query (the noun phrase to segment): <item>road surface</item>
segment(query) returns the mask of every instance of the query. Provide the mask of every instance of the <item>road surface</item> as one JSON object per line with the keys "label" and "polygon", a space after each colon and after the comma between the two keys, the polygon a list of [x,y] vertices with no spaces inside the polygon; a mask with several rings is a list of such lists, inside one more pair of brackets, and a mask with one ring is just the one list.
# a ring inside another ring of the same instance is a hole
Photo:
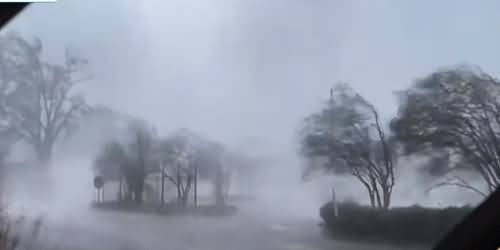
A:
{"label": "road surface", "polygon": [[320,220],[274,216],[259,215],[254,211],[250,211],[243,208],[238,214],[230,217],[217,217],[167,216],[90,210],[74,215],[46,216],[41,239],[45,242],[49,242],[60,249],[91,250],[212,250],[329,250],[422,250],[414,247],[377,245],[338,241],[322,235],[321,228],[317,225]]}

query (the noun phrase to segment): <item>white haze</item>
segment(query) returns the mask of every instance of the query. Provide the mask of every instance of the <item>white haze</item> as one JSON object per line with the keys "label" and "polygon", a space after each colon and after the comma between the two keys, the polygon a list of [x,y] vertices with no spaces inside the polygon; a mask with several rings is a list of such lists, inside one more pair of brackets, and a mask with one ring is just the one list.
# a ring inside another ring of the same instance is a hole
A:
{"label": "white haze", "polygon": [[[32,5],[5,29],[14,30],[27,37],[39,36],[43,42],[45,59],[61,62],[65,46],[89,59],[94,78],[82,87],[90,104],[103,104],[122,112],[146,119],[157,127],[162,136],[177,128],[188,128],[235,148],[244,147],[246,151],[272,157],[265,171],[259,173],[262,212],[317,218],[317,208],[330,198],[332,184],[343,199],[367,199],[358,182],[327,177],[303,184],[300,179],[301,161],[297,154],[296,130],[302,118],[319,108],[329,89],[337,81],[347,81],[377,106],[386,120],[394,115],[397,107],[392,91],[404,89],[415,79],[439,67],[464,62],[476,63],[494,75],[500,76],[496,53],[500,36],[494,32],[500,19],[498,1],[417,1],[249,0],[245,1],[223,0],[189,1],[185,0],[137,1],[60,0],[56,3]],[[90,133],[77,138],[86,138],[86,146],[77,151],[66,145],[56,151],[55,161],[57,198],[53,210],[71,212],[86,209],[93,195],[90,165],[99,143],[92,145],[92,139],[100,137]],[[402,177],[397,184],[394,205],[407,205],[417,203],[428,205],[459,204],[475,200],[465,192],[452,189],[426,196],[422,194],[421,182],[411,174],[415,162],[403,163]],[[75,138],[70,145],[77,146],[83,143]],[[26,182],[21,188],[32,188]]]}

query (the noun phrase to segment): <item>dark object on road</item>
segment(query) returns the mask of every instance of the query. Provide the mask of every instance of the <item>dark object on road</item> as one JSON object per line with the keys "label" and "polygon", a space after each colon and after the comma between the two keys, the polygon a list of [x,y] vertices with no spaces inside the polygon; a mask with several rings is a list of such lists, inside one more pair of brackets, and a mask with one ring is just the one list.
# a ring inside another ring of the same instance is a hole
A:
{"label": "dark object on road", "polygon": [[339,216],[334,216],[334,207],[332,203],[326,203],[320,210],[320,214],[325,223],[326,229],[330,232],[333,237],[348,238],[359,240],[374,241],[392,243],[411,243],[427,245],[431,246],[438,241],[467,215],[473,209],[470,207],[452,207],[440,209],[436,208],[425,208],[416,206],[400,208],[394,208],[389,210],[377,209],[352,203],[348,203],[338,204]]}

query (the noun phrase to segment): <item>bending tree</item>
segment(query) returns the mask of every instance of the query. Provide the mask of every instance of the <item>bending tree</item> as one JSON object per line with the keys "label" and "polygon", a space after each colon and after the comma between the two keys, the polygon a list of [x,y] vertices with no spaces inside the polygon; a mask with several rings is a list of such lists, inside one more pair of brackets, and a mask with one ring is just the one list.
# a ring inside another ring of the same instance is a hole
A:
{"label": "bending tree", "polygon": [[138,122],[131,123],[132,139],[128,147],[131,156],[129,161],[123,166],[123,169],[128,186],[134,195],[134,199],[137,203],[141,203],[143,199],[143,196],[145,180],[149,172],[154,171],[156,168],[153,156],[155,144],[155,139],[156,135],[154,130],[152,129],[144,122]]}
{"label": "bending tree", "polygon": [[[379,115],[375,107],[345,84],[339,84],[331,90],[331,97],[322,110],[306,118],[301,134],[302,142],[302,153],[308,157],[323,157],[327,162],[320,167],[338,174],[349,174],[357,178],[366,189],[372,206],[387,209],[390,205],[392,192],[395,181],[395,156],[394,143],[387,138],[380,120]],[[314,170],[312,166],[305,171]]]}
{"label": "bending tree", "polygon": [[201,170],[199,172],[200,177],[206,178],[211,180],[213,184],[213,189],[215,200],[215,205],[218,207],[223,207],[225,204],[225,198],[229,191],[230,179],[230,172],[228,168],[224,168],[223,163],[223,156],[225,153],[225,148],[218,143],[207,140],[205,139],[198,149],[197,157],[195,163],[196,168]]}
{"label": "bending tree", "polygon": [[167,179],[177,186],[177,196],[178,202],[185,206],[187,203],[191,189],[194,186],[195,197],[197,192],[196,188],[198,177],[211,179],[214,184],[214,189],[216,205],[224,205],[224,188],[223,171],[221,163],[221,158],[223,147],[216,143],[212,142],[185,129],[177,130],[172,136],[167,138],[161,143],[160,150],[162,157],[162,173],[163,179]]}
{"label": "bending tree", "polygon": [[[489,193],[494,190],[500,185],[500,81],[474,67],[463,65],[435,72],[417,81],[407,90],[399,93],[400,103],[398,115],[391,123],[391,128],[397,136],[405,145],[406,153],[431,153],[440,157],[444,154],[450,154],[454,161],[447,161],[447,168],[450,175],[456,169],[467,169],[477,171],[485,182]],[[479,194],[484,195],[478,188],[471,186],[462,179],[448,184],[467,188]]]}
{"label": "bending tree", "polygon": [[155,133],[149,128],[145,122],[139,121],[132,121],[129,126],[130,132],[128,143],[115,141],[107,143],[102,152],[96,158],[94,167],[99,174],[108,179],[118,179],[121,187],[122,176],[127,184],[127,191],[124,197],[129,200],[132,199],[138,203],[142,203],[145,183],[145,179],[149,173],[157,169],[155,160],[153,154],[156,146]]}
{"label": "bending tree", "polygon": [[[177,133],[162,141],[160,148],[162,162],[161,171],[163,180],[167,179],[177,186],[177,201],[184,206],[187,205],[190,190],[195,180],[195,169],[194,160],[196,157],[196,146],[193,142],[192,135],[184,133]],[[163,189],[163,183],[162,185],[162,191]],[[163,192],[162,197],[163,199]]]}
{"label": "bending tree", "polygon": [[88,77],[79,75],[81,67],[87,62],[66,53],[66,60],[64,65],[56,65],[45,62],[41,59],[42,49],[42,42],[38,39],[31,43],[14,33],[10,33],[0,38],[2,66],[6,65],[2,72],[8,72],[2,75],[4,81],[18,85],[3,103],[8,106],[13,118],[16,133],[33,146],[39,160],[45,165],[50,161],[54,145],[59,137],[75,125],[76,117],[88,108],[82,96],[74,92],[77,83],[88,79]]}
{"label": "bending tree", "polygon": [[102,150],[98,155],[94,161],[94,170],[98,176],[102,176],[106,180],[118,180],[119,182],[118,199],[119,201],[123,200],[124,196],[123,191],[123,182],[124,170],[123,168],[128,160],[124,146],[118,142],[113,141],[106,144]]}
{"label": "bending tree", "polygon": [[23,62],[13,57],[16,50],[13,50],[8,38],[0,36],[0,172],[0,181],[4,178],[5,174],[3,171],[5,166],[5,162],[6,158],[10,152],[10,148],[20,139],[16,132],[15,120],[16,114],[12,107],[9,104],[9,100],[11,100],[21,85],[16,79],[20,66]]}

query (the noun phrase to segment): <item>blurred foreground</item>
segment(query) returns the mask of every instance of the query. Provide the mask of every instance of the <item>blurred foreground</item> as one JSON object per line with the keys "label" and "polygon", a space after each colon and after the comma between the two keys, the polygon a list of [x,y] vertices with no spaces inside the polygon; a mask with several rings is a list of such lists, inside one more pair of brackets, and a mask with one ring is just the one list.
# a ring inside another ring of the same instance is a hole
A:
{"label": "blurred foreground", "polygon": [[[41,240],[46,243],[59,249],[84,249],[129,250],[143,249],[202,250],[220,250],[229,249],[233,250],[260,249],[304,249],[367,250],[417,249],[412,247],[362,244],[354,242],[337,241],[323,235],[318,225],[319,221],[305,218],[282,216],[269,216],[256,209],[251,204],[241,204],[238,215],[222,217],[182,216],[164,216],[148,214],[113,212],[100,212],[89,209],[78,216],[70,217],[59,216],[50,214],[45,216]],[[293,210],[293,206],[287,209]]]}

